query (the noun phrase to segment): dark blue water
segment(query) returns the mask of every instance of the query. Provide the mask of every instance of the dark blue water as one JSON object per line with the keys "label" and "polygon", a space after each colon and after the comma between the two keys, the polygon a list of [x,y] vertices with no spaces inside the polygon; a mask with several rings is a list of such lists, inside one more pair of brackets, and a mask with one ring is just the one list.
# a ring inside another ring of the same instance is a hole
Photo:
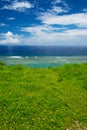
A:
{"label": "dark blue water", "polygon": [[82,55],[80,56],[85,55],[87,55],[87,46],[85,47],[78,46],[80,47],[74,46],[8,46],[2,45],[4,46],[0,46],[0,56],[77,56]]}

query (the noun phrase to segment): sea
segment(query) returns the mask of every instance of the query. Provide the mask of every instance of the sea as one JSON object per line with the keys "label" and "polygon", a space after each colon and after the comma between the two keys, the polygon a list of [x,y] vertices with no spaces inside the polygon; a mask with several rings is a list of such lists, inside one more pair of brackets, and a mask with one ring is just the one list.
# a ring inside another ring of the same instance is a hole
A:
{"label": "sea", "polygon": [[8,46],[4,45],[0,45],[0,61],[1,61],[7,65],[9,66],[12,65],[16,65],[21,64],[28,67],[37,68],[45,68],[52,67],[61,66],[65,64],[83,63],[87,62],[87,46],[14,46],[10,45]]}

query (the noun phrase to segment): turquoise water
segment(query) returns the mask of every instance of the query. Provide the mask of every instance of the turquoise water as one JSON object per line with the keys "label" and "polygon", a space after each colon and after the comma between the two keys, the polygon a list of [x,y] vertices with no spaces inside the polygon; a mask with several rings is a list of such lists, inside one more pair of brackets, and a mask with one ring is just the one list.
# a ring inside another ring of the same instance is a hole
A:
{"label": "turquoise water", "polygon": [[83,63],[87,62],[87,56],[38,56],[30,57],[24,56],[26,57],[16,56],[8,56],[10,57],[6,56],[1,56],[0,59],[0,61],[4,62],[6,65],[14,65],[21,64],[28,67],[39,68],[45,68],[50,67],[61,66],[65,64],[79,63]]}

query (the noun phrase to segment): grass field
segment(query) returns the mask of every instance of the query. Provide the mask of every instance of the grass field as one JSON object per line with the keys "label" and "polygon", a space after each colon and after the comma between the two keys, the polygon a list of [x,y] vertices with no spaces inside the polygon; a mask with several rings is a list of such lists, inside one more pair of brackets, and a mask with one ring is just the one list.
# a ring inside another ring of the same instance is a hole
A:
{"label": "grass field", "polygon": [[66,65],[62,67],[50,68],[45,69],[39,68],[28,68],[21,65],[13,66],[6,66],[1,63],[0,64],[0,130],[87,130],[87,63],[82,64]]}

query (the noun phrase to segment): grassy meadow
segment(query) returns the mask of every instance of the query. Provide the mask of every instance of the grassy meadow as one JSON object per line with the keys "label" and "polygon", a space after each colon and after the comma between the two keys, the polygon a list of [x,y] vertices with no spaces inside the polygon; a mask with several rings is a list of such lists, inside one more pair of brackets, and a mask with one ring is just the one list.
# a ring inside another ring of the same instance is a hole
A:
{"label": "grassy meadow", "polygon": [[0,130],[87,130],[87,63],[81,64],[65,65],[61,67],[49,68],[28,68],[21,65],[13,66],[7,66],[2,63],[0,63]]}

